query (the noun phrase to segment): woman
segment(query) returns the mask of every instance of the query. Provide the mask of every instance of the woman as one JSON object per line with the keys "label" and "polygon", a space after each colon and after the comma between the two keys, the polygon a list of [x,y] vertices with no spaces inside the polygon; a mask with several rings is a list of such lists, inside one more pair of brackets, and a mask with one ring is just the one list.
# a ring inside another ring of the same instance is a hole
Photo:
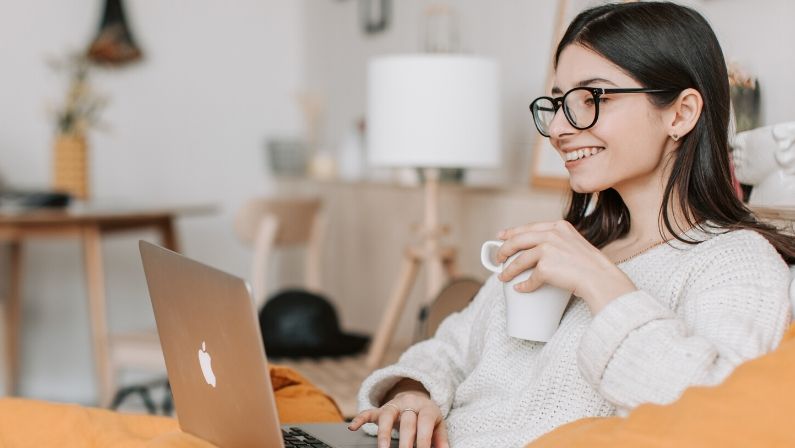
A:
{"label": "woman", "polygon": [[[396,364],[374,372],[359,391],[361,412],[349,427],[377,430],[379,447],[387,446],[393,428],[399,429],[400,446],[475,447],[520,446],[561,425],[579,418],[623,414],[643,402],[665,403],[673,401],[689,386],[718,384],[739,364],[774,349],[790,320],[788,263],[795,263],[795,240],[756,220],[733,192],[728,157],[729,88],[725,63],[715,35],[703,17],[691,9],[669,3],[643,2],[600,6],[581,13],[572,22],[556,50],[553,96],[536,99],[531,107],[536,127],[560,153],[570,174],[571,200],[564,221],[532,224],[503,231],[498,236],[505,240],[498,261],[523,252],[499,277],[491,277],[466,309],[445,319],[434,338],[411,347]],[[519,289],[530,292],[545,283],[571,290],[574,296],[553,339],[543,344],[507,337],[501,283],[534,266],[534,274]]]}

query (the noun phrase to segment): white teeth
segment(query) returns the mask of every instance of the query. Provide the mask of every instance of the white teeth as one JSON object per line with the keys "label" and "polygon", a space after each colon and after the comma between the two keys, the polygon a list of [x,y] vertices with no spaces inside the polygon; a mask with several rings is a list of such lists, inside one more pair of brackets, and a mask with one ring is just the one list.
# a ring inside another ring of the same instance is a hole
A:
{"label": "white teeth", "polygon": [[572,161],[580,159],[585,157],[589,157],[598,153],[605,149],[604,148],[598,147],[592,147],[588,148],[580,149],[565,154],[565,161]]}

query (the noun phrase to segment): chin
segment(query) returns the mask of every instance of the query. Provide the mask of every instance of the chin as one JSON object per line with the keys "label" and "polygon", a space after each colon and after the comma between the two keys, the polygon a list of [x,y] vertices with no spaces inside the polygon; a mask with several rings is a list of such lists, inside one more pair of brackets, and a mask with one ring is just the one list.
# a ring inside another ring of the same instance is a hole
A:
{"label": "chin", "polygon": [[594,184],[570,177],[569,181],[571,189],[575,192],[584,194],[591,193],[595,193],[601,191],[605,189],[602,185]]}

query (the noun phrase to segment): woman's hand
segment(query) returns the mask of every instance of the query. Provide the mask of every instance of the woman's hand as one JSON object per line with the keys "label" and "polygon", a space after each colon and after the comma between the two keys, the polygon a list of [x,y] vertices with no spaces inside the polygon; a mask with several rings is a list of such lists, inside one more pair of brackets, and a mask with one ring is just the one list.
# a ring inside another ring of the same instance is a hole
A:
{"label": "woman's hand", "polygon": [[356,416],[347,428],[353,431],[357,430],[365,423],[376,423],[378,427],[378,448],[386,448],[390,447],[392,430],[399,421],[399,448],[413,448],[416,441],[416,448],[449,448],[447,432],[439,406],[425,393],[414,391],[399,392],[390,400],[380,407],[364,411]]}
{"label": "woman's hand", "polygon": [[637,289],[630,279],[601,252],[583,237],[569,221],[561,220],[553,222],[540,222],[517,227],[502,231],[496,236],[505,241],[497,253],[496,261],[500,264],[516,253],[522,251],[504,270],[499,276],[499,280],[506,282],[528,269],[535,269],[529,279],[516,285],[516,289],[521,292],[531,292],[543,285],[547,284],[571,291],[587,303],[593,314],[597,313],[608,303],[619,296]]}

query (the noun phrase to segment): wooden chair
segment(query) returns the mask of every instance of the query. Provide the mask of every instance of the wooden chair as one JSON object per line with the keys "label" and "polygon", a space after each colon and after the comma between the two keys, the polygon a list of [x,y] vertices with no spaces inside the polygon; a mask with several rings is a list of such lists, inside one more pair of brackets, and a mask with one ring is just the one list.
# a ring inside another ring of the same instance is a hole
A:
{"label": "wooden chair", "polygon": [[448,315],[462,310],[470,303],[484,283],[472,278],[465,277],[461,277],[452,280],[443,288],[432,302],[420,310],[417,329],[414,340],[416,342],[420,342],[433,336],[441,323]]}
{"label": "wooden chair", "polygon": [[269,261],[275,249],[288,247],[305,245],[307,249],[305,257],[304,286],[308,291],[321,292],[321,272],[320,265],[325,233],[325,219],[321,200],[316,198],[270,199],[250,199],[238,213],[235,222],[235,230],[240,240],[253,246],[254,250],[251,268],[250,279],[254,301],[258,310],[264,303],[268,292],[265,278],[268,271]]}

